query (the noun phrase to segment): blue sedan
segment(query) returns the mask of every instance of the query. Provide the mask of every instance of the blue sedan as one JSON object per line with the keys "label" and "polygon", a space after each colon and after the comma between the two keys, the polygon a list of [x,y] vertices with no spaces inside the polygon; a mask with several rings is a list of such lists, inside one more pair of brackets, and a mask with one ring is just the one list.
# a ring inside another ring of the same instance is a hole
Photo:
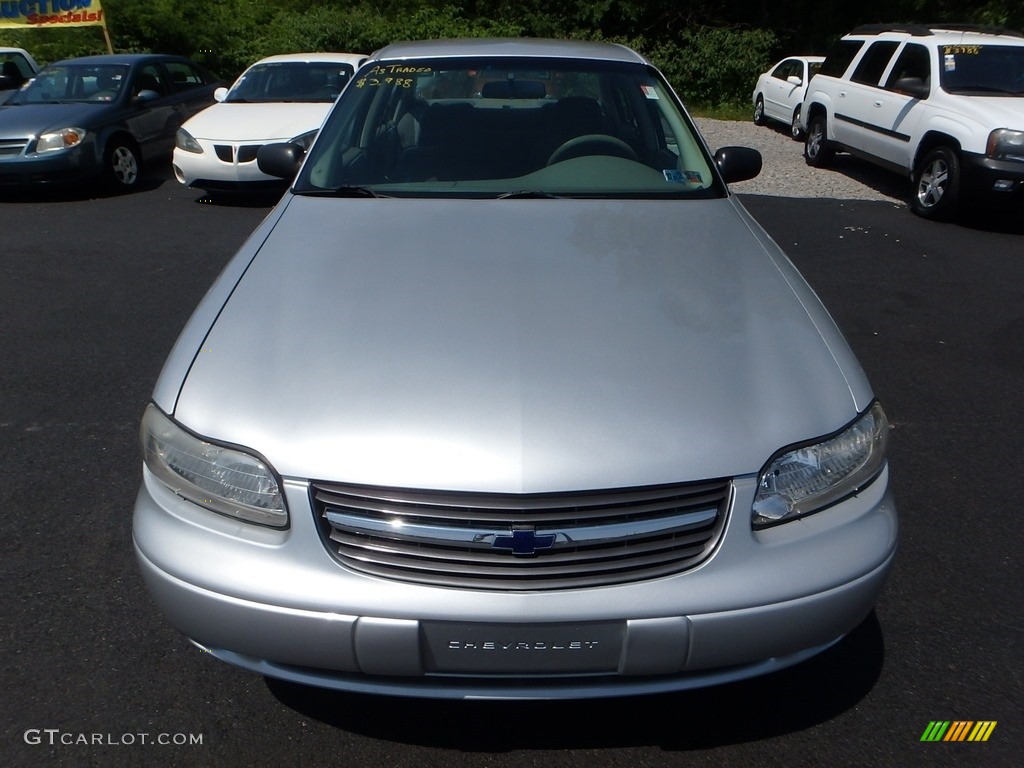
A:
{"label": "blue sedan", "polygon": [[213,103],[213,92],[220,84],[216,77],[200,65],[178,56],[150,54],[119,54],[77,58],[57,62],[43,69],[0,108],[0,185],[57,185],[100,180],[115,189],[130,189],[138,183],[144,164],[170,158],[177,129],[194,114]]}

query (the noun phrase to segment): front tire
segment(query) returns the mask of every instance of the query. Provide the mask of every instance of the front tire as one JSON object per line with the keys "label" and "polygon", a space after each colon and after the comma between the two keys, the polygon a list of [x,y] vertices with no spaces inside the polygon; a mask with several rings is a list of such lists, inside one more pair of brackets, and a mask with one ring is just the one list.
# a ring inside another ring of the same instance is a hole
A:
{"label": "front tire", "polygon": [[754,125],[761,126],[765,125],[766,121],[764,113],[764,105],[763,98],[759,95],[756,100],[753,116]]}
{"label": "front tire", "polygon": [[804,155],[806,163],[813,167],[825,167],[830,163],[835,153],[835,149],[832,144],[827,138],[827,124],[826,117],[822,114],[817,114],[811,119],[805,140]]}
{"label": "front tire", "polygon": [[927,219],[936,220],[944,220],[951,217],[958,203],[961,172],[960,160],[956,151],[948,147],[940,146],[928,151],[915,168],[913,176],[914,191],[911,201],[911,207],[914,213]]}
{"label": "front tire", "polygon": [[114,138],[106,149],[104,167],[105,180],[112,189],[122,191],[130,190],[137,185],[141,174],[141,164],[139,158],[138,151],[132,143],[124,139]]}

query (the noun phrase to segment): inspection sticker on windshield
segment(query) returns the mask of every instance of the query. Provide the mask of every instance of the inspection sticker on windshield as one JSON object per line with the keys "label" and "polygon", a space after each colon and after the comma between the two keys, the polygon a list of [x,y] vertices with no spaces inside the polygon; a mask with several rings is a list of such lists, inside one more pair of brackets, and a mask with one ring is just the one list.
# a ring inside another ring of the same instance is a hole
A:
{"label": "inspection sticker on windshield", "polygon": [[690,183],[701,184],[703,181],[700,173],[695,171],[685,170],[666,169],[663,172],[666,181],[676,183]]}
{"label": "inspection sticker on windshield", "polygon": [[650,85],[640,85],[641,89],[647,99],[655,100],[659,100],[658,94],[654,86]]}

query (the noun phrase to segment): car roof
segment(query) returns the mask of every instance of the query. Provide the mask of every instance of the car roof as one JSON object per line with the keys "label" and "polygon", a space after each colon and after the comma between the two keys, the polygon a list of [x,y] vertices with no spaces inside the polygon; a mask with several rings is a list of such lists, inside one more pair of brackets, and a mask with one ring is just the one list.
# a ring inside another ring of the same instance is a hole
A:
{"label": "car roof", "polygon": [[439,40],[415,41],[393,43],[377,51],[371,56],[371,60],[444,57],[465,57],[488,56],[564,58],[587,59],[648,64],[647,58],[622,45],[602,42],[529,38],[463,38]]}
{"label": "car roof", "polygon": [[270,63],[305,62],[336,62],[357,65],[367,58],[366,54],[331,52],[309,52],[303,53],[276,54],[259,59],[252,66],[259,64]]}
{"label": "car roof", "polygon": [[942,44],[953,42],[961,44],[991,44],[997,41],[1002,44],[1024,45],[1024,35],[1018,32],[1001,28],[966,25],[897,25],[871,24],[857,27],[846,38],[875,38],[884,37],[901,40],[914,38],[922,42],[930,40]]}
{"label": "car roof", "polygon": [[130,65],[150,61],[188,61],[184,57],[168,54],[159,54],[143,53],[141,54],[103,54],[64,59],[54,64],[62,64],[115,65],[115,64]]}

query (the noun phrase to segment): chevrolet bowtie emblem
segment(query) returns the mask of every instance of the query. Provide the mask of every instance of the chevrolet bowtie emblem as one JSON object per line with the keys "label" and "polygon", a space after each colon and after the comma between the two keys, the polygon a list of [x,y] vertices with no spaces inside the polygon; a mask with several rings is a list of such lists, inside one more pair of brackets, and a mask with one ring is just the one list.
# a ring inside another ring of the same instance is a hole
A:
{"label": "chevrolet bowtie emblem", "polygon": [[556,538],[556,534],[539,534],[532,528],[513,528],[509,534],[496,534],[491,547],[496,550],[510,551],[516,556],[535,556],[538,549],[548,549],[553,546]]}

